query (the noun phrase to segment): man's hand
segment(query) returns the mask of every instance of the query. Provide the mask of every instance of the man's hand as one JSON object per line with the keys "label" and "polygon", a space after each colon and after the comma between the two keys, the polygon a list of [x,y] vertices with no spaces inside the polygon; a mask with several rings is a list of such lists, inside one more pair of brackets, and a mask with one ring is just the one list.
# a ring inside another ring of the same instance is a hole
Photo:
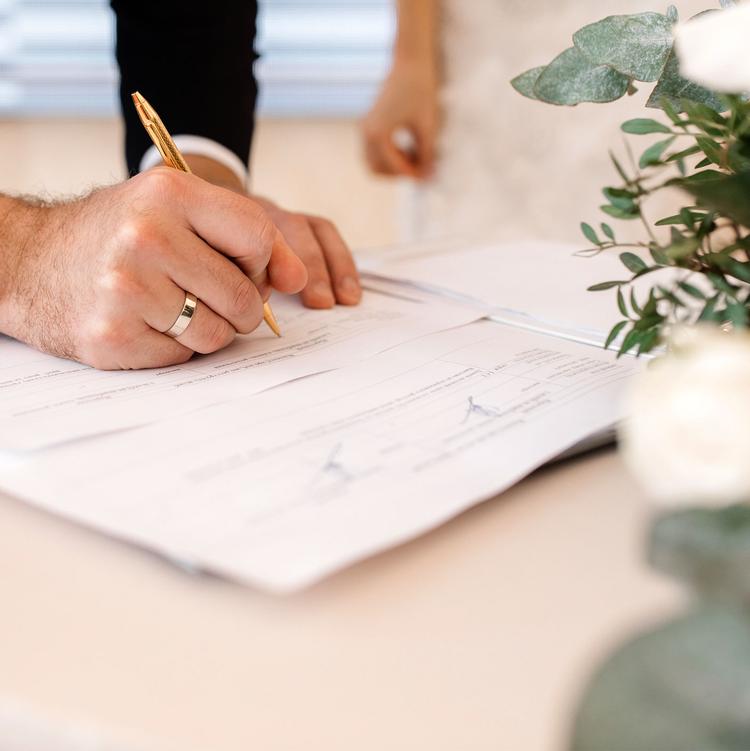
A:
{"label": "man's hand", "polygon": [[308,273],[308,282],[301,292],[302,303],[311,308],[331,308],[334,304],[355,305],[360,301],[362,294],[358,273],[350,251],[334,224],[323,218],[284,210],[265,199],[253,197],[267,212],[293,250],[304,263]]}
{"label": "man's hand", "polygon": [[[292,249],[304,263],[308,273],[308,281],[301,293],[301,299],[306,306],[313,308],[329,308],[336,304],[355,305],[360,301],[362,293],[358,274],[351,252],[333,223],[323,218],[285,210],[267,199],[252,195],[251,199],[263,207],[281,232]],[[244,187],[234,173],[226,167],[205,156],[186,154],[185,158],[193,172],[208,181],[246,195]]]}
{"label": "man's hand", "polygon": [[[0,331],[49,352],[105,369],[159,367],[185,362],[196,352],[209,353],[227,346],[238,333],[250,333],[263,319],[262,305],[272,288],[293,294],[307,285],[307,271],[263,208],[253,201],[195,177],[169,168],[157,168],[119,185],[97,191],[82,200],[43,208],[4,198],[0,232],[7,257],[0,260],[8,277],[0,286]],[[164,335],[181,312],[186,290],[200,299],[190,326],[177,340]]]}
{"label": "man's hand", "polygon": [[[434,67],[429,61],[417,60],[405,62],[396,62],[391,72],[384,83],[378,98],[362,124],[366,160],[376,174],[405,176],[417,179],[426,179],[433,173],[436,155],[436,142],[439,130],[438,81]],[[397,144],[395,139],[399,133],[408,133],[412,144]]]}

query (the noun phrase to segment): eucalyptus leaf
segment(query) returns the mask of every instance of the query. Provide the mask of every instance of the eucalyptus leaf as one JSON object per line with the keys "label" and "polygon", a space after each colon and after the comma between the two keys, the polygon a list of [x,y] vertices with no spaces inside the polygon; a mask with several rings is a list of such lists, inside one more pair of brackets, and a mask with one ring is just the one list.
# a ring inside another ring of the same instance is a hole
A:
{"label": "eucalyptus leaf", "polygon": [[602,192],[606,199],[614,206],[627,212],[637,211],[637,207],[635,203],[635,194],[628,190],[610,187],[605,187]]}
{"label": "eucalyptus leaf", "polygon": [[627,326],[629,322],[628,320],[623,320],[614,325],[614,326],[609,333],[604,345],[604,349],[608,349],[610,346],[616,339],[625,326]]}
{"label": "eucalyptus leaf", "polygon": [[625,301],[622,291],[622,287],[618,287],[617,292],[617,304],[620,311],[622,315],[626,317],[628,316],[628,312]]}
{"label": "eucalyptus leaf", "polygon": [[609,224],[605,223],[601,223],[601,229],[604,234],[608,238],[615,243],[615,235],[613,230]]}
{"label": "eucalyptus leaf", "polygon": [[664,251],[670,259],[678,261],[686,258],[691,255],[700,247],[700,243],[698,239],[694,237],[687,237],[670,244]]}
{"label": "eucalyptus leaf", "polygon": [[733,175],[726,174],[715,171],[707,171],[672,183],[691,193],[698,201],[702,205],[725,214],[739,224],[750,228],[750,171]]}
{"label": "eucalyptus leaf", "polygon": [[643,272],[648,268],[646,263],[637,255],[631,252],[623,252],[619,257],[624,266],[630,271],[637,274]]}
{"label": "eucalyptus leaf", "polygon": [[631,220],[639,218],[639,213],[637,209],[633,211],[624,210],[612,205],[602,205],[598,208],[603,212],[614,218],[625,220]]}
{"label": "eucalyptus leaf", "polygon": [[672,129],[660,122],[652,119],[642,118],[635,118],[627,121],[621,125],[621,130],[626,133],[638,135],[657,133],[670,133]]}
{"label": "eucalyptus leaf", "polygon": [[638,347],[638,355],[646,353],[652,350],[661,340],[661,335],[658,327],[654,327],[645,333],[642,337]]}
{"label": "eucalyptus leaf", "polygon": [[639,166],[642,168],[655,165],[660,163],[661,157],[666,149],[671,145],[675,138],[674,135],[668,139],[654,143],[644,151],[639,160]]}
{"label": "eucalyptus leaf", "polygon": [[696,145],[674,153],[669,156],[666,161],[677,161],[701,152],[701,148]]}
{"label": "eucalyptus leaf", "polygon": [[733,285],[728,282],[722,273],[716,271],[706,272],[706,276],[716,289],[730,296],[734,296],[736,289]]}
{"label": "eucalyptus leaf", "polygon": [[705,294],[699,289],[693,285],[684,281],[678,283],[679,288],[683,290],[687,294],[699,300],[705,300],[706,298]]}
{"label": "eucalyptus leaf", "polygon": [[682,105],[685,112],[693,123],[697,125],[702,126],[708,131],[712,131],[717,132],[715,126],[726,126],[726,118],[716,110],[698,101],[691,100],[686,98]]}
{"label": "eucalyptus leaf", "polygon": [[646,106],[652,108],[661,108],[663,100],[667,100],[676,111],[683,111],[683,100],[689,100],[703,104],[719,112],[724,110],[726,106],[716,94],[701,86],[682,77],[679,72],[679,62],[674,49],[669,55],[657,84],[647,102]]}
{"label": "eucalyptus leaf", "polygon": [[534,91],[534,87],[540,75],[546,66],[538,66],[527,71],[519,75],[512,79],[511,84],[515,90],[524,96],[531,99],[540,100]]}
{"label": "eucalyptus leaf", "polygon": [[611,289],[627,283],[628,282],[623,280],[621,281],[609,281],[595,284],[587,288],[587,291],[603,291]]}
{"label": "eucalyptus leaf", "polygon": [[639,316],[643,315],[643,310],[638,304],[634,287],[631,287],[630,294],[630,304],[633,311]]}
{"label": "eucalyptus leaf", "polygon": [[655,226],[663,226],[683,224],[683,217],[680,215],[675,215],[666,217],[655,222]]}
{"label": "eucalyptus leaf", "polygon": [[680,298],[672,291],[661,286],[658,287],[660,291],[663,299],[668,301],[677,307],[684,307],[684,304]]}
{"label": "eucalyptus leaf", "polygon": [[628,89],[628,78],[610,67],[593,63],[578,50],[573,47],[564,51],[542,71],[533,87],[533,91],[537,98],[552,104],[573,106],[583,102],[608,102],[621,98]]}
{"label": "eucalyptus leaf", "polygon": [[730,301],[727,305],[727,313],[730,321],[736,329],[744,328],[747,326],[748,318],[747,310],[743,304],[736,301]]}
{"label": "eucalyptus leaf", "polygon": [[696,142],[706,156],[709,161],[717,165],[721,165],[724,160],[724,154],[721,146],[714,140],[707,136],[696,136]]}
{"label": "eucalyptus leaf", "polygon": [[684,123],[679,112],[672,104],[669,100],[664,98],[660,103],[660,107],[674,124],[681,127],[684,127]]}
{"label": "eucalyptus leaf", "polygon": [[618,352],[618,357],[626,353],[638,343],[641,337],[641,333],[634,328],[628,332],[623,341]]}
{"label": "eucalyptus leaf", "polygon": [[657,265],[664,266],[669,265],[669,259],[668,257],[661,248],[657,247],[652,244],[649,248],[650,253],[654,261]]}
{"label": "eucalyptus leaf", "polygon": [[698,318],[698,321],[710,321],[715,320],[715,309],[719,300],[719,293],[710,298],[706,303]]}
{"label": "eucalyptus leaf", "polygon": [[726,273],[738,279],[747,283],[750,283],[750,263],[742,262],[730,256],[726,256],[722,265],[721,266]]}
{"label": "eucalyptus leaf", "polygon": [[573,39],[575,46],[594,64],[609,65],[628,78],[646,82],[656,81],[662,72],[673,43],[672,31],[673,21],[665,15],[650,12],[636,14],[611,16],[586,26],[575,33]]}
{"label": "eucalyptus leaf", "polygon": [[601,244],[601,242],[592,226],[587,223],[582,222],[580,226],[582,232],[587,239],[592,243],[597,246]]}

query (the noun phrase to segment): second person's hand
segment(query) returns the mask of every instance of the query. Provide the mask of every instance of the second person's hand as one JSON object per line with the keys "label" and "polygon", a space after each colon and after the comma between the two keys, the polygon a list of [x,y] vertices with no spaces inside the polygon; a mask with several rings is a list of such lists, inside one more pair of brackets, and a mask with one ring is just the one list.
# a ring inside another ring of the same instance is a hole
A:
{"label": "second person's hand", "polygon": [[[374,105],[362,122],[365,156],[369,166],[377,174],[425,179],[431,176],[434,170],[436,157],[436,144],[439,128],[438,82],[434,66],[428,61],[416,60],[412,61],[397,61],[384,83]],[[413,143],[409,146],[397,143],[396,139],[399,132],[407,132]]]}

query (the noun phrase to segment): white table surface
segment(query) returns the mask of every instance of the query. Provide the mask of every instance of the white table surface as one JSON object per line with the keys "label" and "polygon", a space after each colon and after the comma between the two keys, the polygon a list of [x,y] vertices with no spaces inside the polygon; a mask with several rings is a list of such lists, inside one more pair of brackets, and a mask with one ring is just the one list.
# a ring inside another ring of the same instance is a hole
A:
{"label": "white table surface", "polygon": [[678,588],[647,569],[642,560],[644,532],[652,509],[610,450],[542,470],[502,496],[481,505],[426,536],[353,567],[300,594],[280,599],[214,578],[186,574],[154,556],[73,525],[0,494],[0,699],[56,725],[96,731],[127,749],[238,751],[278,749],[369,751],[388,749],[556,751],[564,747],[572,705],[594,661],[623,635],[679,605]]}

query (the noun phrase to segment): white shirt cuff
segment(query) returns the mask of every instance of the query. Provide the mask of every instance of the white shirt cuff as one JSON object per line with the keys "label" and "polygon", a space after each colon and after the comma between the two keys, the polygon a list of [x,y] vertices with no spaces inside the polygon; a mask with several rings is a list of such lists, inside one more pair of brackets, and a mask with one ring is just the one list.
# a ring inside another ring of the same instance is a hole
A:
{"label": "white shirt cuff", "polygon": [[[204,156],[212,159],[228,168],[238,177],[243,187],[247,188],[249,175],[247,167],[235,153],[223,145],[211,139],[199,136],[189,135],[178,135],[173,137],[174,142],[181,154],[190,154]],[[152,145],[143,156],[138,169],[142,172],[162,163],[162,158],[156,147]]]}

